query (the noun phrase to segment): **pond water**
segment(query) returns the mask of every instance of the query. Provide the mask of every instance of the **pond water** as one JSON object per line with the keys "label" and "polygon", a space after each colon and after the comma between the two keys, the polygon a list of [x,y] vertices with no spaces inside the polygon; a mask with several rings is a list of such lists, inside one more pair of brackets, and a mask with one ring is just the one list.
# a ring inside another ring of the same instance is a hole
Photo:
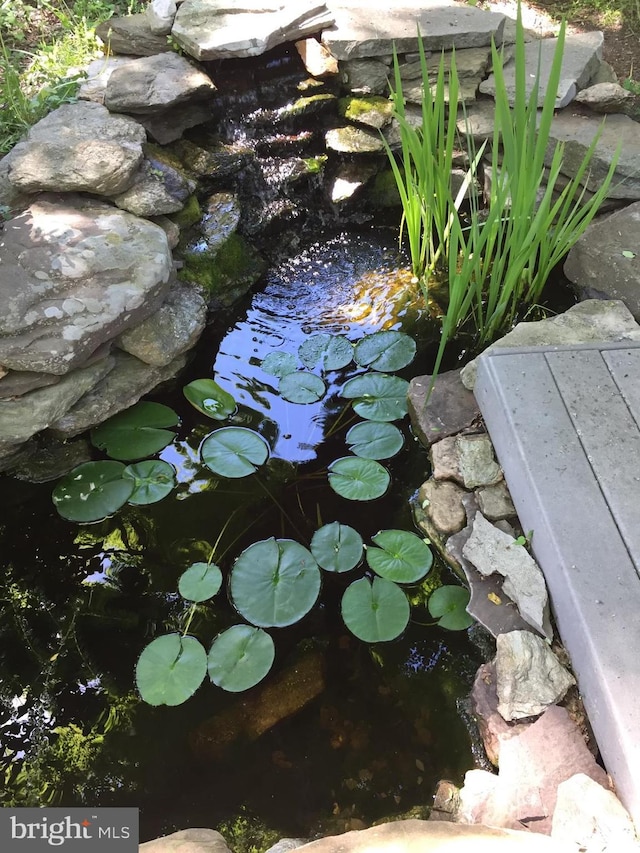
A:
{"label": "pond water", "polygon": [[[0,735],[5,783],[0,805],[132,805],[141,807],[141,841],[188,826],[221,827],[233,836],[266,827],[280,837],[344,830],[429,803],[439,778],[458,780],[474,763],[472,742],[456,706],[468,691],[481,656],[466,632],[452,633],[433,626],[425,606],[427,591],[419,584],[407,590],[414,606],[410,627],[398,641],[370,646],[349,635],[340,617],[340,597],[350,580],[324,575],[320,603],[296,626],[275,631],[276,665],[267,680],[239,698],[206,683],[183,706],[153,708],[142,703],[134,690],[134,665],[143,647],[158,634],[184,628],[188,606],[176,591],[178,577],[193,560],[207,559],[215,544],[216,561],[227,574],[235,558],[248,544],[272,536],[295,539],[307,545],[316,527],[336,519],[357,529],[367,542],[381,528],[413,529],[410,500],[429,470],[426,455],[404,423],[405,447],[388,465],[394,485],[383,498],[365,503],[346,501],[327,487],[326,464],[345,453],[344,432],[356,419],[338,395],[339,386],[362,369],[353,366],[327,374],[328,395],[322,402],[306,405],[289,404],[277,394],[277,380],[263,371],[261,361],[274,350],[296,353],[300,342],[314,332],[339,332],[354,341],[379,328],[403,329],[418,340],[418,356],[402,376],[428,372],[434,349],[434,325],[424,314],[409,273],[397,252],[397,231],[373,229],[324,235],[268,273],[260,289],[229,314],[220,314],[205,334],[193,363],[175,391],[155,398],[176,408],[182,420],[176,440],[159,455],[178,471],[178,488],[160,503],[147,507],[127,506],[102,523],[81,526],[62,520],[51,506],[51,484],[35,485],[7,478],[0,481],[0,551],[5,568],[0,619],[0,671],[3,705]],[[259,476],[226,481],[211,474],[199,461],[198,446],[217,424],[189,407],[179,389],[192,378],[213,377],[239,404],[229,422],[257,430],[271,446],[271,459]],[[218,602],[199,606],[189,628],[207,647],[216,634],[239,619],[223,595]],[[311,685],[298,710],[257,737],[245,727],[235,738],[236,723],[256,702],[262,718],[282,716],[283,693],[294,694],[300,681]],[[448,578],[448,569],[437,565],[431,574]]]}

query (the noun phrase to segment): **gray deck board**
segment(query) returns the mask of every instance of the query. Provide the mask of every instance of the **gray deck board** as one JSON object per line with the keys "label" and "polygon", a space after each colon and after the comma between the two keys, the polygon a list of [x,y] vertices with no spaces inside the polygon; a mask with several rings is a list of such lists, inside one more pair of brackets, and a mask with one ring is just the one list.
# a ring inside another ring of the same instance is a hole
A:
{"label": "gray deck board", "polygon": [[640,434],[633,412],[640,412],[640,371],[633,367],[640,350],[586,346],[582,349],[537,348],[527,351],[500,349],[490,351],[479,359],[476,395],[524,529],[533,531],[532,549],[545,574],[560,635],[571,657],[585,703],[606,767],[614,778],[619,794],[636,821],[640,822],[640,674],[640,581],[637,571],[640,555]]}

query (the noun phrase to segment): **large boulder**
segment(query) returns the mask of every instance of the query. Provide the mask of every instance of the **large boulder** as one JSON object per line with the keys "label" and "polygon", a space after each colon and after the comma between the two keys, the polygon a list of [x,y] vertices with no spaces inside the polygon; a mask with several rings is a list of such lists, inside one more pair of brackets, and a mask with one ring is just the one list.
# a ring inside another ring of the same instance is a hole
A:
{"label": "large boulder", "polygon": [[130,187],[122,193],[113,197],[113,201],[119,207],[141,217],[149,217],[172,213],[182,210],[185,204],[196,188],[196,182],[190,178],[177,160],[168,153],[154,145],[149,144],[144,147],[145,157]]}
{"label": "large boulder", "polygon": [[115,17],[103,22],[96,27],[96,34],[109,48],[112,53],[137,56],[151,56],[159,53],[172,51],[172,47],[165,34],[155,33],[151,27],[149,19],[145,13],[141,13],[122,17]]}
{"label": "large boulder", "polygon": [[13,370],[64,374],[83,363],[101,345],[127,328],[136,325],[156,310],[168,291],[173,264],[165,233],[159,226],[98,201],[73,196],[41,198],[5,225],[3,244],[3,275],[0,281],[0,364]]}

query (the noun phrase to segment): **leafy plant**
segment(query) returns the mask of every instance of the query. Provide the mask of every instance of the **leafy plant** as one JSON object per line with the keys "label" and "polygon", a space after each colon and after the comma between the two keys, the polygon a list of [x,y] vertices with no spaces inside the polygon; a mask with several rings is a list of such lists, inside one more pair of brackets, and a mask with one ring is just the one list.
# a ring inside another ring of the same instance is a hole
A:
{"label": "leafy plant", "polygon": [[168,407],[158,403],[148,402],[139,402],[130,408],[117,414],[92,430],[91,435],[92,443],[113,458],[126,461],[140,459],[153,454],[167,446],[174,439],[174,433],[166,428],[179,424],[179,419],[176,413]]}
{"label": "leafy plant", "polygon": [[378,576],[371,580],[364,577],[349,585],[343,596],[341,606],[342,617],[346,625],[354,635],[365,642],[376,643],[395,639],[403,633],[409,621],[410,615],[410,605],[402,590],[394,583]]}
{"label": "leafy plant", "polygon": [[165,705],[174,706],[182,703],[191,697],[200,686],[207,672],[207,654],[200,642],[195,638],[174,633],[158,637],[145,647],[138,660],[136,667],[136,682],[143,700],[152,706]]}
{"label": "leafy plant", "polygon": [[212,682],[228,692],[240,692],[250,688],[261,681],[269,673],[275,657],[275,647],[271,636],[263,630],[247,625],[235,625],[218,635],[211,647],[208,657],[208,672]]}
{"label": "leafy plant", "polygon": [[361,561],[363,552],[363,541],[359,533],[351,527],[338,522],[333,522],[322,527],[315,531],[311,541],[310,548],[312,554],[320,567],[329,572],[340,573],[350,571],[356,567]]}
{"label": "leafy plant", "polygon": [[470,597],[469,591],[463,587],[452,585],[446,585],[440,587],[433,592],[428,601],[428,608],[431,615],[438,620],[438,625],[449,630],[464,630],[473,624],[473,619],[466,610]]}
{"label": "leafy plant", "polygon": [[343,457],[336,460],[329,465],[329,484],[336,493],[349,500],[362,501],[369,501],[380,497],[385,494],[390,484],[390,473],[377,461],[353,456],[355,457]]}
{"label": "leafy plant", "polygon": [[185,397],[198,411],[216,420],[224,420],[236,411],[236,403],[232,395],[222,389],[214,380],[205,378],[193,381],[184,386],[183,391]]}
{"label": "leafy plant", "polygon": [[374,421],[366,421],[354,425],[347,433],[345,439],[347,444],[355,455],[369,459],[379,460],[393,457],[401,450],[404,444],[404,438],[400,430],[391,423]]}
{"label": "leafy plant", "polygon": [[206,438],[201,447],[201,456],[206,465],[215,473],[228,478],[241,478],[254,473],[260,465],[265,463],[269,455],[269,448],[265,440],[255,431],[242,427],[223,427],[213,432]]}
{"label": "leafy plant", "polygon": [[324,396],[326,389],[324,381],[319,377],[312,373],[305,371],[296,371],[287,374],[281,378],[279,385],[279,393],[286,400],[293,403],[305,404],[318,402]]}
{"label": "leafy plant", "polygon": [[110,515],[126,503],[134,491],[134,479],[124,479],[125,464],[114,461],[86,462],[77,467],[59,481],[52,493],[53,502],[60,515],[68,520],[84,523],[100,520]]}
{"label": "leafy plant", "polygon": [[411,583],[422,579],[429,571],[433,563],[433,556],[429,547],[420,537],[413,533],[401,530],[384,530],[372,538],[378,548],[367,548],[367,562],[370,568],[381,576],[398,583]]}

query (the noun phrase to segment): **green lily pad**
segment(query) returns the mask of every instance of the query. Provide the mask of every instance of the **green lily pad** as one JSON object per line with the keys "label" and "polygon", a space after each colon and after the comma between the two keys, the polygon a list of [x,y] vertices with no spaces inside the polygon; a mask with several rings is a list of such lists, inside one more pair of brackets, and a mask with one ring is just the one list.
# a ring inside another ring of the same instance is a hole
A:
{"label": "green lily pad", "polygon": [[175,470],[172,465],[162,460],[147,460],[127,466],[123,473],[123,478],[133,480],[134,489],[128,501],[132,505],[146,505],[160,501],[170,493],[176,484]]}
{"label": "green lily pad", "polygon": [[400,530],[383,530],[371,538],[378,548],[368,547],[366,557],[368,566],[379,575],[398,583],[413,583],[425,577],[432,567],[433,561],[433,555],[428,545],[418,536],[412,532]]}
{"label": "green lily pad", "polygon": [[199,641],[192,637],[173,633],[158,637],[145,647],[138,660],[136,667],[136,684],[143,700],[153,706],[165,705],[174,706],[181,704],[192,696],[201,684],[207,672],[207,656],[206,651]]}
{"label": "green lily pad", "polygon": [[342,457],[330,464],[328,477],[330,486],[337,493],[348,500],[369,501],[382,496],[388,489],[390,482],[390,476],[388,471],[376,461],[357,457]]}
{"label": "green lily pad", "polygon": [[305,340],[300,346],[298,352],[301,362],[310,370],[318,366],[323,371],[337,370],[349,364],[353,358],[353,346],[344,336],[323,334],[316,334]]}
{"label": "green lily pad", "polygon": [[470,593],[466,588],[455,585],[445,585],[435,590],[430,597],[428,603],[429,612],[433,618],[437,618],[439,626],[449,630],[463,630],[471,626],[475,622],[466,610],[470,597]]}
{"label": "green lily pad", "polygon": [[391,423],[375,421],[366,421],[355,425],[346,433],[346,441],[353,453],[360,457],[377,460],[390,458],[396,455],[403,447],[404,439],[402,432]]}
{"label": "green lily pad", "polygon": [[369,373],[354,377],[345,383],[341,391],[341,396],[354,400],[353,408],[361,417],[373,421],[388,422],[402,418],[407,412],[407,392],[409,383],[402,378],[382,373]]}
{"label": "green lily pad", "polygon": [[53,502],[58,512],[63,518],[80,523],[89,523],[107,518],[124,505],[130,498],[134,490],[134,482],[130,479],[122,479],[126,467],[120,462],[110,461],[87,462],[75,468],[61,479],[54,488],[52,495]]}
{"label": "green lily pad", "polygon": [[363,542],[359,533],[351,527],[337,522],[332,522],[316,530],[311,540],[310,547],[311,552],[318,564],[327,571],[339,573],[349,571],[356,567],[362,558],[363,548]]}
{"label": "green lily pad", "polygon": [[228,692],[239,692],[249,689],[261,681],[268,673],[274,661],[275,649],[271,636],[261,629],[247,625],[235,625],[218,635],[211,647],[208,657],[208,670],[211,681]]}
{"label": "green lily pad", "polygon": [[319,568],[311,553],[299,543],[291,540],[278,540],[271,538],[253,544],[241,553],[231,571],[229,589],[233,605],[252,624],[262,627],[284,627],[299,621],[313,606],[318,598],[321,581]]}
{"label": "green lily pad", "polygon": [[410,606],[405,594],[395,583],[380,577],[373,578],[373,583],[366,577],[356,581],[349,586],[343,595],[341,607],[342,616],[346,626],[354,635],[365,642],[373,643],[393,640],[402,634],[408,624],[410,616]]}
{"label": "green lily pad", "polygon": [[205,464],[215,473],[228,478],[242,478],[255,472],[259,466],[265,463],[269,455],[269,448],[265,440],[255,431],[242,427],[223,427],[210,434],[201,445],[201,455]]}
{"label": "green lily pad", "polygon": [[167,446],[175,438],[175,433],[165,428],[177,425],[179,421],[178,415],[170,408],[158,403],[143,401],[109,419],[91,431],[91,441],[98,448],[104,450],[111,458],[127,461],[131,461],[150,456]]}
{"label": "green lily pad", "polygon": [[216,420],[224,420],[236,411],[237,407],[236,402],[232,396],[211,379],[204,378],[192,381],[182,388],[184,395],[191,405],[203,414]]}
{"label": "green lily pad", "polygon": [[383,372],[388,371],[392,372],[399,370],[412,362],[416,353],[416,344],[414,340],[404,333],[393,330],[386,330],[367,335],[356,344],[354,352],[354,359],[359,365]]}
{"label": "green lily pad", "polygon": [[287,352],[278,351],[269,353],[262,362],[261,366],[264,371],[269,374],[281,378],[297,370],[297,360],[292,354]]}
{"label": "green lily pad", "polygon": [[195,562],[179,577],[178,588],[180,595],[188,601],[201,602],[208,600],[217,594],[221,587],[223,578],[221,571],[217,565],[202,562]]}
{"label": "green lily pad", "polygon": [[281,397],[290,402],[301,404],[307,404],[317,402],[324,396],[326,388],[324,381],[319,377],[314,374],[303,371],[297,371],[288,374],[281,379],[279,385],[279,392]]}

